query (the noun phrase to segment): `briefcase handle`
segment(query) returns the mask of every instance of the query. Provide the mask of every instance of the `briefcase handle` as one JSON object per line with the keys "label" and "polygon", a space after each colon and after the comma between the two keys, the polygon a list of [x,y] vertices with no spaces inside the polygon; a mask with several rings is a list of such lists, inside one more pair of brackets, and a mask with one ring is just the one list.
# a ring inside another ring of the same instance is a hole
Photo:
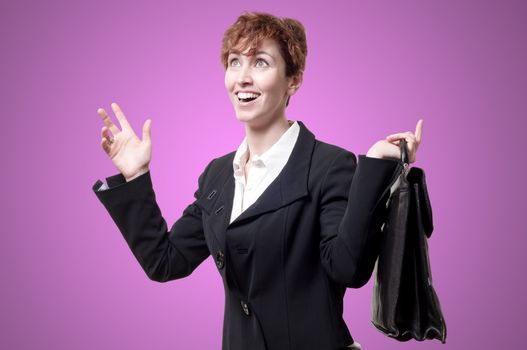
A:
{"label": "briefcase handle", "polygon": [[407,143],[405,139],[400,139],[400,143],[401,161],[402,163],[407,164],[409,165],[408,158],[408,154]]}

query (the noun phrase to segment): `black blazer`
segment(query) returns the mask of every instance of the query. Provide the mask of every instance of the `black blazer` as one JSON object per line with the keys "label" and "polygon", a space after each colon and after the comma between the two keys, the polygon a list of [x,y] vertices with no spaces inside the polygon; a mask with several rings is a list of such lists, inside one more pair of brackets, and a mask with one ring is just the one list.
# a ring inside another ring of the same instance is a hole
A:
{"label": "black blazer", "polygon": [[358,163],[355,154],[339,147],[318,140],[299,120],[300,132],[290,158],[282,171],[254,203],[229,225],[234,193],[233,160],[235,151],[212,160],[199,177],[199,187],[195,193],[195,201],[186,207],[181,217],[169,229],[157,205],[149,171],[127,183],[121,173],[107,178],[110,190],[96,191],[102,183],[99,179],[93,186],[93,190],[115,222],[134,255],[150,279],[161,282],[187,277],[210,255],[214,258],[225,287],[225,308],[222,344],[222,350],[268,350],[343,349],[354,341],[343,319],[343,297],[347,288],[359,288],[367,283],[372,274],[378,252],[390,189],[400,168],[399,161],[359,156]]}

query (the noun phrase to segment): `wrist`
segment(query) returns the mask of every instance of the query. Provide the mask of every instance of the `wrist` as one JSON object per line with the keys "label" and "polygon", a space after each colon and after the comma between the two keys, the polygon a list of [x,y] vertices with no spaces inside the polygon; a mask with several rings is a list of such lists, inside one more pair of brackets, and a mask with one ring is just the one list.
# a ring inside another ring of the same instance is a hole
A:
{"label": "wrist", "polygon": [[143,168],[134,174],[130,176],[124,176],[127,183],[138,177],[148,172],[149,170],[149,168]]}
{"label": "wrist", "polygon": [[370,150],[369,150],[366,155],[367,157],[374,158],[381,158],[383,157],[374,151]]}

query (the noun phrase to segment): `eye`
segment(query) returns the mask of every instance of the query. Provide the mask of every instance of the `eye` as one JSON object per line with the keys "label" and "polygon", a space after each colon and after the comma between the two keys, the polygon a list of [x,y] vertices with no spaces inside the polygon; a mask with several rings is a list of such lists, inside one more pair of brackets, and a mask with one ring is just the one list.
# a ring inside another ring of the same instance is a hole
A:
{"label": "eye", "polygon": [[262,62],[266,64],[265,65],[264,67],[268,65],[268,64],[265,60],[260,58],[260,59],[257,60],[257,65],[258,67],[258,62]]}
{"label": "eye", "polygon": [[232,64],[234,61],[238,61],[238,59],[236,58],[234,58],[230,60],[229,65],[232,66]]}

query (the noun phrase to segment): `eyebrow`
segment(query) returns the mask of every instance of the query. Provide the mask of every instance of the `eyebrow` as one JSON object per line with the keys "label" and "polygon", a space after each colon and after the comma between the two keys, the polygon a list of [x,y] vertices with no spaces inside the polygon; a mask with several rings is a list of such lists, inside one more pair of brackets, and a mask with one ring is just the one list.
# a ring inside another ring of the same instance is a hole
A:
{"label": "eyebrow", "polygon": [[[255,53],[257,54],[265,54],[269,56],[274,59],[274,57],[272,55],[265,51],[261,50],[260,50]],[[241,52],[235,49],[231,49],[229,52],[229,54],[241,54]]]}

